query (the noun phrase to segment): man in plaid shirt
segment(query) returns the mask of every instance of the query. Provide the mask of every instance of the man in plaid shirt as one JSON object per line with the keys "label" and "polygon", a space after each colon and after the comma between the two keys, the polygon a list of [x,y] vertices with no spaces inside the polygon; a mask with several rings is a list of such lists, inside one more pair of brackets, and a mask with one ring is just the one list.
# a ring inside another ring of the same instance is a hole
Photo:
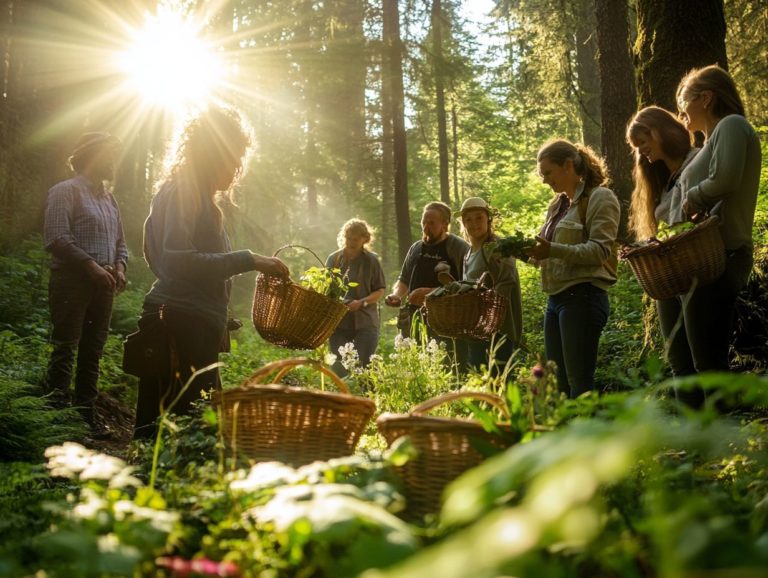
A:
{"label": "man in plaid shirt", "polygon": [[48,367],[46,384],[54,401],[67,406],[71,400],[69,390],[76,355],[74,402],[93,429],[93,405],[98,393],[97,386],[100,360],[108,334],[114,294],[126,286],[125,274],[128,255],[119,210],[115,199],[103,184],[112,179],[120,140],[107,133],[92,132],[81,135],[68,162],[77,175],[55,185],[49,190],[45,209],[44,240],[46,250],[52,254],[49,296],[52,326],[52,351]]}

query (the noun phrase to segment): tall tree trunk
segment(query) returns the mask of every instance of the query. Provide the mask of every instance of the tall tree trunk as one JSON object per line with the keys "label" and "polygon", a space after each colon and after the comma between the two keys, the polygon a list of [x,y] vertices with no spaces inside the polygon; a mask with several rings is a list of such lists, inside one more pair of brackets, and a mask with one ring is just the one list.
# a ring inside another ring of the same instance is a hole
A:
{"label": "tall tree trunk", "polygon": [[445,71],[446,71],[442,39],[444,19],[441,0],[432,0],[431,21],[433,45],[433,73],[435,82],[436,100],[436,111],[438,127],[438,141],[439,169],[441,200],[450,206],[448,145],[445,100]]}
{"label": "tall tree trunk", "polygon": [[412,241],[408,199],[407,164],[407,148],[404,115],[404,96],[402,62],[402,44],[399,27],[399,15],[398,0],[383,0],[383,33],[387,58],[386,67],[386,81],[390,83],[391,109],[393,132],[393,156],[395,213],[397,226],[399,260],[404,260]]}
{"label": "tall tree trunk", "polygon": [[613,188],[622,206],[622,215],[619,233],[619,239],[626,239],[627,212],[632,189],[631,175],[632,159],[625,141],[624,128],[628,120],[635,112],[636,98],[633,67],[630,54],[629,37],[628,6],[626,0],[595,0],[595,11],[597,23],[598,60],[601,80],[600,96],[602,113],[602,151],[613,179]]}
{"label": "tall tree trunk", "polygon": [[459,207],[461,203],[461,197],[459,188],[458,169],[459,160],[458,143],[458,114],[454,94],[452,97],[451,116],[452,138],[452,148],[453,152],[452,159],[453,184],[454,194],[454,202],[456,207]]}
{"label": "tall tree trunk", "polygon": [[640,106],[655,104],[676,111],[675,92],[681,77],[692,68],[715,64],[728,68],[725,44],[726,27],[723,0],[677,0],[673,2],[662,0],[637,0],[638,35],[635,52]]}
{"label": "tall tree trunk", "polygon": [[394,214],[393,173],[394,167],[393,144],[393,132],[391,84],[384,69],[387,63],[387,55],[382,51],[381,107],[382,129],[382,161],[381,180],[382,204],[380,246],[383,265],[387,271],[391,267],[393,236],[396,240]]}
{"label": "tall tree trunk", "polygon": [[582,141],[596,150],[601,150],[601,119],[600,96],[600,77],[598,73],[599,69],[597,64],[598,52],[597,37],[595,31],[595,0],[577,0],[574,5],[576,20],[575,38],[576,42],[576,72],[578,79],[578,96],[582,130]]}

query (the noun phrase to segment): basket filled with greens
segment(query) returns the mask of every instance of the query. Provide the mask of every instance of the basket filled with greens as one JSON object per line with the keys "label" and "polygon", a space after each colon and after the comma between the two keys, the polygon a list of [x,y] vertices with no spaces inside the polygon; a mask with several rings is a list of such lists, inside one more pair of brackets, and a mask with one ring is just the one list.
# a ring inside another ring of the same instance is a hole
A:
{"label": "basket filled with greens", "polygon": [[501,328],[507,312],[507,300],[493,289],[483,285],[486,273],[477,282],[463,281],[454,281],[437,288],[428,294],[425,299],[426,322],[432,331],[444,337],[478,340],[489,340],[493,334]]}
{"label": "basket filled with greens", "polygon": [[334,331],[348,310],[342,301],[349,287],[353,286],[339,270],[325,267],[317,255],[308,248],[298,245],[285,245],[274,252],[275,257],[286,248],[300,248],[310,252],[320,263],[322,267],[311,267],[301,276],[300,283],[262,274],[257,276],[252,308],[252,319],[255,327],[261,337],[273,344],[292,349],[315,349],[324,343]]}
{"label": "basket filled with greens", "polygon": [[660,227],[656,237],[641,243],[624,247],[621,252],[621,258],[628,262],[644,292],[654,299],[663,300],[689,292],[695,278],[699,286],[710,283],[722,275],[725,270],[725,249],[719,229],[719,220],[717,216],[712,216],[697,224],[683,223],[670,227]]}

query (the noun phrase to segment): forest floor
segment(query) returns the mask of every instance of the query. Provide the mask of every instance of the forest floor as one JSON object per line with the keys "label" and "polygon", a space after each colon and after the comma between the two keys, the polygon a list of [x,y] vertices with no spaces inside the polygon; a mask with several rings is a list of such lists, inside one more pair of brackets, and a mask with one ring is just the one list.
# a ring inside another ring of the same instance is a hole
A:
{"label": "forest floor", "polygon": [[95,403],[94,419],[96,423],[95,429],[104,433],[97,437],[87,437],[84,445],[92,449],[121,458],[125,457],[130,443],[133,437],[134,411],[118,399],[105,392],[100,392]]}

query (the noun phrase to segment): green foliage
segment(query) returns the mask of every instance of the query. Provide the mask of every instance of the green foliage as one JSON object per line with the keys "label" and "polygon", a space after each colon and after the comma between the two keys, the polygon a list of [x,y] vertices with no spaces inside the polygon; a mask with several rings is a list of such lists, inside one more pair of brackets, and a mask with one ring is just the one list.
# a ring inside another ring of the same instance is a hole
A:
{"label": "green foliage", "polygon": [[382,412],[407,413],[419,403],[455,388],[456,378],[450,367],[448,354],[445,343],[427,339],[424,333],[419,339],[396,336],[393,351],[384,357],[377,355],[373,356],[368,367],[362,369],[355,366],[351,358],[342,354],[342,364],[353,373],[357,382],[374,392],[374,398],[378,410]]}
{"label": "green foliage", "polygon": [[0,256],[0,330],[13,328],[13,331],[22,336],[37,336],[43,338],[48,336],[48,318],[47,289],[50,257],[43,249],[42,239],[37,235],[33,235],[16,245],[12,252]]}
{"label": "green foliage", "polygon": [[[762,419],[739,422],[716,414],[710,406],[700,413],[673,406],[647,392],[570,400],[570,422],[559,430],[513,448],[470,471],[449,486],[440,519],[454,530],[448,537],[388,572],[366,572],[365,578],[396,576],[400,578],[430,575],[460,578],[506,575],[585,576],[659,576],[665,578],[709,571],[742,576],[758,576],[768,562],[768,521],[764,503],[768,482],[768,429]],[[765,377],[713,374],[663,384],[659,394],[672,387],[702,387],[709,393],[710,405],[735,399],[764,405],[768,398]],[[572,419],[577,414],[590,417]]]}
{"label": "green foliage", "polygon": [[24,461],[37,462],[41,460],[46,447],[72,439],[81,438],[85,432],[85,426],[76,410],[72,409],[56,409],[50,406],[47,399],[39,396],[39,391],[33,386],[27,383],[0,376],[0,438],[3,442],[0,446],[0,461]]}
{"label": "green foliage", "polygon": [[354,282],[349,282],[346,273],[342,274],[341,270],[337,268],[317,267],[311,267],[302,274],[300,279],[303,286],[319,293],[334,300],[342,300],[346,295],[349,289],[358,285]]}
{"label": "green foliage", "polygon": [[503,258],[514,257],[524,262],[529,261],[529,257],[524,250],[532,247],[536,244],[536,240],[519,231],[515,231],[512,235],[501,238],[494,242],[484,245],[488,248],[491,255],[497,255]]}

